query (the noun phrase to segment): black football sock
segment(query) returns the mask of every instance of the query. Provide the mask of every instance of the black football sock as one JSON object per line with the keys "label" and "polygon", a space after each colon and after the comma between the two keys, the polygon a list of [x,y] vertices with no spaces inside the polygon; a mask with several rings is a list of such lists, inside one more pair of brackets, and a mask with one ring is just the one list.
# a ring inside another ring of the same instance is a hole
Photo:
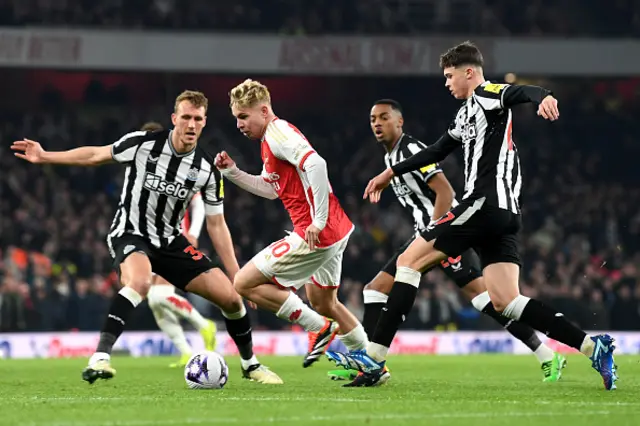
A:
{"label": "black football sock", "polygon": [[128,287],[123,287],[118,294],[114,296],[108,315],[101,331],[99,341],[96,352],[111,354],[114,345],[117,340],[124,330],[127,320],[132,312],[142,300],[142,296],[134,290]]}
{"label": "black football sock", "polygon": [[534,299],[530,299],[523,296],[520,296],[510,303],[505,310],[504,314],[509,317],[529,325],[535,329],[544,333],[551,338],[579,350],[586,336],[586,333],[568,321],[563,314],[556,311],[548,307],[539,301]]}
{"label": "black football sock", "polygon": [[364,309],[364,313],[362,323],[364,330],[368,337],[371,338],[378,322],[381,312],[382,308],[385,306],[386,302],[370,302],[368,303],[365,299]]}
{"label": "black football sock", "polygon": [[246,308],[243,306],[242,310],[236,313],[230,314],[223,312],[223,314],[227,330],[230,336],[234,341],[243,360],[250,360],[254,355],[252,341],[252,329],[250,319],[246,312]]}
{"label": "black football sock", "polygon": [[418,288],[416,285],[406,283],[400,281],[396,281],[390,293],[386,306],[381,309],[378,322],[376,327],[370,338],[371,341],[388,348],[391,344],[398,330],[410,312],[417,296]]}
{"label": "black football sock", "polygon": [[489,302],[482,311],[484,313],[492,318],[507,330],[513,336],[524,343],[527,347],[533,351],[536,351],[542,343],[535,332],[533,328],[520,322],[506,317],[497,312],[491,302]]}

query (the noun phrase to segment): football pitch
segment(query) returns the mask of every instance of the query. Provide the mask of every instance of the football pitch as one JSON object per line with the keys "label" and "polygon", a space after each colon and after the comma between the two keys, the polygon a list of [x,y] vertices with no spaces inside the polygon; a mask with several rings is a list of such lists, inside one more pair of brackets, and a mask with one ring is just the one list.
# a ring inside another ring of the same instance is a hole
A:
{"label": "football pitch", "polygon": [[80,374],[86,359],[0,360],[0,424],[16,426],[46,426],[117,425],[129,426],[176,425],[430,425],[563,425],[640,425],[640,356],[621,356],[617,358],[621,379],[617,391],[605,392],[600,379],[584,357],[572,355],[559,383],[543,383],[537,360],[530,356],[476,355],[472,356],[397,356],[390,358],[391,380],[386,386],[375,388],[341,388],[342,383],[329,380],[325,373],[333,366],[324,359],[308,369],[301,368],[302,359],[297,357],[263,357],[262,361],[282,377],[286,384],[279,386],[262,385],[241,379],[238,358],[227,357],[231,378],[223,390],[188,390],[181,371],[166,368],[171,359],[159,357],[145,358],[113,357],[113,365],[119,372],[114,379],[89,385],[81,380]]}

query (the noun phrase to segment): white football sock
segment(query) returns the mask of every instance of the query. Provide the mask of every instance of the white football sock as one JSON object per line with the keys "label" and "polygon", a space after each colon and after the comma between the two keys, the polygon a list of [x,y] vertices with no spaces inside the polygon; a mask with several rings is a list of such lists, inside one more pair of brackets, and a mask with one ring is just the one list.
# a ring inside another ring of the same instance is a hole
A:
{"label": "white football sock", "polygon": [[110,356],[108,353],[102,352],[95,352],[90,358],[88,364],[90,367],[94,364],[99,361],[110,361]]}
{"label": "white football sock", "polygon": [[171,286],[163,285],[155,285],[151,287],[148,296],[149,304],[151,309],[163,309],[173,313],[179,317],[188,321],[199,331],[208,326],[208,322],[192,305],[187,299],[175,293],[175,289]]}
{"label": "white football sock", "polygon": [[586,335],[580,348],[580,352],[587,356],[587,357],[591,357],[592,356],[595,349],[595,343],[592,339],[591,341],[591,336],[587,335]]}
{"label": "white football sock", "polygon": [[152,310],[158,326],[171,340],[181,354],[184,355],[192,353],[192,349],[187,340],[182,327],[180,324],[179,319],[171,312],[164,308],[156,309],[158,308]]}
{"label": "white football sock", "polygon": [[552,361],[554,356],[554,351],[544,344],[541,344],[534,352],[534,354],[537,358],[541,364],[545,362]]}
{"label": "white football sock", "polygon": [[288,297],[275,315],[280,318],[299,325],[307,332],[318,332],[326,325],[326,319],[313,310],[305,304],[302,301],[295,293],[290,292]]}
{"label": "white football sock", "polygon": [[349,352],[354,351],[360,350],[364,350],[367,346],[369,342],[367,336],[363,327],[360,323],[356,327],[346,334],[337,336],[347,348]]}
{"label": "white football sock", "polygon": [[374,290],[365,289],[363,292],[363,304],[381,303],[385,303],[386,305],[388,299],[388,295],[378,291]]}
{"label": "white football sock", "polygon": [[506,307],[502,313],[506,317],[515,320],[519,320],[526,306],[530,300],[530,298],[522,295],[519,295],[511,301]]}
{"label": "white football sock", "polygon": [[241,358],[241,365],[244,370],[247,370],[252,366],[260,363],[255,355],[253,356],[249,360],[245,360]]}
{"label": "white football sock", "polygon": [[376,361],[379,362],[385,361],[389,350],[389,348],[384,346],[377,343],[370,342],[367,347],[366,351],[368,355]]}

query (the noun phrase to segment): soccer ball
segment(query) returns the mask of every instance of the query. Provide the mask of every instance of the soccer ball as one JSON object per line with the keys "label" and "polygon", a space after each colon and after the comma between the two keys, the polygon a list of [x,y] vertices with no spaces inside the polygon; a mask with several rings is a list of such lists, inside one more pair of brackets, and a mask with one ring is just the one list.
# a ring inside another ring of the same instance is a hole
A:
{"label": "soccer ball", "polygon": [[219,353],[208,351],[202,351],[195,354],[190,358],[185,367],[184,374],[185,380],[189,388],[194,389],[222,389],[228,380],[228,367],[223,357]]}

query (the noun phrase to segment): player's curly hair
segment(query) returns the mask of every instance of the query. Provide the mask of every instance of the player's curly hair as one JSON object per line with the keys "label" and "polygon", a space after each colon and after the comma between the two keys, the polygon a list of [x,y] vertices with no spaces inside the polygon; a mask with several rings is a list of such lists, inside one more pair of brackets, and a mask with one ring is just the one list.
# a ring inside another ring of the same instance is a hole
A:
{"label": "player's curly hair", "polygon": [[482,54],[477,46],[470,41],[466,41],[449,49],[440,56],[440,65],[441,69],[452,67],[456,67],[464,65],[469,65],[483,67],[484,61]]}
{"label": "player's curly hair", "polygon": [[230,107],[234,106],[241,108],[251,107],[261,103],[271,104],[271,97],[268,88],[264,85],[257,81],[248,79],[235,87],[229,92],[230,102]]}
{"label": "player's curly hair", "polygon": [[208,100],[206,96],[202,92],[189,90],[185,90],[176,98],[174,107],[174,111],[177,112],[178,106],[182,101],[189,101],[194,107],[199,108],[204,107],[206,113],[208,106]]}

